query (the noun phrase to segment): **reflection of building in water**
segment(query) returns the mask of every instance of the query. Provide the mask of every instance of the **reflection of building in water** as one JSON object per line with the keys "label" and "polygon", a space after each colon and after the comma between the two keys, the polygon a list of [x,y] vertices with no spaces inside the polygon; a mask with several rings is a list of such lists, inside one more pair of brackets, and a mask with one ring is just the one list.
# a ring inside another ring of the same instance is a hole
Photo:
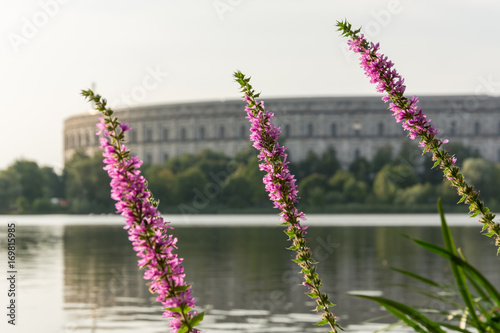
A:
{"label": "reflection of building in water", "polygon": [[73,226],[66,226],[64,232],[64,262],[65,272],[64,276],[65,290],[65,303],[93,304],[99,307],[113,306],[122,299],[133,298],[143,298],[146,304],[152,297],[145,286],[144,281],[141,277],[142,273],[137,274],[137,260],[124,231],[120,227],[103,225],[91,226],[77,225]]}
{"label": "reflection of building in water", "polygon": [[[320,153],[333,146],[341,163],[346,166],[357,157],[371,158],[379,148],[390,145],[397,151],[406,138],[400,124],[396,123],[380,97],[315,97],[311,98],[282,98],[266,99],[266,108],[275,113],[275,122],[280,126],[292,160],[302,160],[309,151]],[[118,112],[119,119],[130,124],[134,130],[130,132],[127,145],[147,163],[162,163],[171,157],[189,153],[195,153],[207,148],[223,152],[232,157],[240,149],[248,146],[249,123],[245,117],[244,102],[237,100],[232,101],[180,103],[123,109]],[[441,130],[439,135],[453,142],[460,142],[479,151],[484,158],[500,162],[500,98],[481,96],[427,96],[421,98],[419,105],[437,128]],[[96,150],[99,139],[94,135],[97,114],[75,115],[64,122],[64,156],[67,161],[77,149],[82,149],[91,154]]]}

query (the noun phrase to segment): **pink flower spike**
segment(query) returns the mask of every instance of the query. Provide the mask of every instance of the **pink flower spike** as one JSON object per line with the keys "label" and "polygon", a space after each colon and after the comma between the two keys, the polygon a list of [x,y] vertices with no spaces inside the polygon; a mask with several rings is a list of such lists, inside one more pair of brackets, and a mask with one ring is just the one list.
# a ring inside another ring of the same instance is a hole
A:
{"label": "pink flower spike", "polygon": [[[117,122],[112,118],[113,111],[106,108],[102,101],[91,92],[87,91],[89,99],[95,102],[97,110],[104,114],[104,118],[100,117],[97,126],[99,130],[98,134],[102,133],[104,137],[100,138],[104,167],[110,177],[111,197],[117,201],[115,205],[116,212],[125,218],[125,226],[134,250],[139,258],[137,264],[145,269],[144,278],[150,281],[150,291],[157,294],[157,301],[162,303],[163,308],[194,308],[195,301],[190,290],[191,286],[186,283],[182,259],[175,252],[177,239],[166,232],[173,227],[164,221],[155,205],[147,186],[146,180],[141,174],[140,168],[142,161],[136,156],[130,156],[130,152],[125,145],[121,133],[132,129],[128,124]],[[176,333],[180,329],[188,333],[200,332],[188,323],[197,315],[196,311],[174,311],[164,310],[164,317],[170,317],[171,332]]]}

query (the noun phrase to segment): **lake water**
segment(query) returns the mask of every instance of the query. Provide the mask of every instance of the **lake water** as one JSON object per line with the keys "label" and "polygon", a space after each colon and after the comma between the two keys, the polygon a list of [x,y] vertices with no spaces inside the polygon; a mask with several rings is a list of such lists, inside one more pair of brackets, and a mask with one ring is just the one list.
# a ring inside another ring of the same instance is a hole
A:
{"label": "lake water", "polygon": [[[167,321],[161,318],[161,308],[147,288],[137,265],[137,261],[119,216],[0,216],[0,265],[4,277],[0,280],[1,332],[71,333],[82,332],[164,333],[169,331]],[[202,328],[204,332],[262,332],[325,332],[325,328],[311,325],[320,318],[312,309],[314,304],[304,293],[298,266],[291,260],[293,253],[285,249],[289,244],[276,215],[168,216],[176,228],[172,232],[178,237],[179,253],[183,259],[188,281],[192,282],[198,308],[207,310]],[[359,291],[391,298],[411,304],[416,301],[415,295],[392,285],[414,282],[388,269],[392,266],[416,272],[441,283],[452,282],[447,261],[421,249],[399,234],[403,233],[433,242],[441,242],[438,215],[310,215],[308,237],[315,258],[320,262],[318,269],[326,291],[337,305],[333,310],[349,333],[371,332],[394,319],[383,318],[369,324],[364,321],[387,314],[374,303],[346,295],[349,291]],[[461,247],[471,263],[480,269],[496,286],[500,286],[499,262],[490,239],[479,234],[480,224],[464,215],[449,215],[448,219],[457,245]],[[6,231],[9,222],[16,222],[17,315],[15,327],[7,324],[7,246]]]}

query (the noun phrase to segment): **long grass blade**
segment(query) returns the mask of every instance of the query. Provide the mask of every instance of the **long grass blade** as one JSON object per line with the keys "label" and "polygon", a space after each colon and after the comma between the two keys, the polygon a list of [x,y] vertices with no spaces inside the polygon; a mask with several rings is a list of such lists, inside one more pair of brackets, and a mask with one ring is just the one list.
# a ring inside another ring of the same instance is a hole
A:
{"label": "long grass blade", "polygon": [[445,258],[451,260],[453,260],[456,264],[461,266],[465,271],[469,272],[474,279],[483,287],[494,301],[497,306],[500,307],[500,294],[496,288],[490,283],[488,279],[474,267],[460,257],[456,256],[445,249],[434,244],[427,242],[415,239],[412,240],[420,246]]}
{"label": "long grass blade", "polygon": [[397,317],[402,320],[418,332],[431,333],[446,333],[439,326],[439,325],[424,315],[420,312],[411,307],[395,301],[386,298],[371,296],[350,294],[357,297],[365,298],[374,301],[378,303],[392,313]]}
{"label": "long grass blade", "polygon": [[442,288],[442,286],[435,282],[429,279],[417,274],[404,270],[391,267],[391,270],[393,270],[410,277],[420,281],[427,284],[435,287]]}
{"label": "long grass blade", "polygon": [[[476,310],[472,296],[469,289],[463,268],[454,261],[450,259],[449,261],[451,266],[452,272],[459,291],[465,304],[468,309],[473,321],[477,324],[472,326],[475,326],[479,328],[483,325],[476,313]],[[458,256],[451,233],[446,221],[442,207],[441,202],[441,198],[438,201],[438,210],[440,215],[441,221],[441,227],[443,235],[443,239],[447,250],[449,252],[455,256]]]}

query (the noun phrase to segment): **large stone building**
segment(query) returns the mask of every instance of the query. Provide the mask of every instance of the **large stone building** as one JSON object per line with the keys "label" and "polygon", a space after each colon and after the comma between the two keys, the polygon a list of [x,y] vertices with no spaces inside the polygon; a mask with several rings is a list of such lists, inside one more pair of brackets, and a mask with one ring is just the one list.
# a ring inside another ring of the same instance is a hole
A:
{"label": "large stone building", "polygon": [[[292,161],[302,160],[310,150],[320,154],[330,146],[334,147],[342,164],[347,165],[357,157],[371,158],[379,148],[390,145],[397,151],[406,138],[406,134],[379,97],[313,97],[309,98],[265,98],[266,108],[275,113],[275,121],[281,128]],[[245,103],[239,99],[231,101],[180,103],[139,107],[117,110],[117,116],[132,126],[133,130],[129,132],[127,146],[147,163],[162,163],[172,157],[188,153],[196,153],[205,148],[223,152],[230,156],[249,145],[249,126],[244,109]],[[419,105],[435,127],[440,129],[439,137],[447,138],[452,142],[460,142],[480,152],[483,157],[493,161],[500,161],[500,97],[472,96],[425,96],[421,98]],[[69,117],[64,123],[64,156],[67,161],[75,151],[82,150],[92,155],[98,147],[99,139],[95,136],[97,116],[94,112]]]}

